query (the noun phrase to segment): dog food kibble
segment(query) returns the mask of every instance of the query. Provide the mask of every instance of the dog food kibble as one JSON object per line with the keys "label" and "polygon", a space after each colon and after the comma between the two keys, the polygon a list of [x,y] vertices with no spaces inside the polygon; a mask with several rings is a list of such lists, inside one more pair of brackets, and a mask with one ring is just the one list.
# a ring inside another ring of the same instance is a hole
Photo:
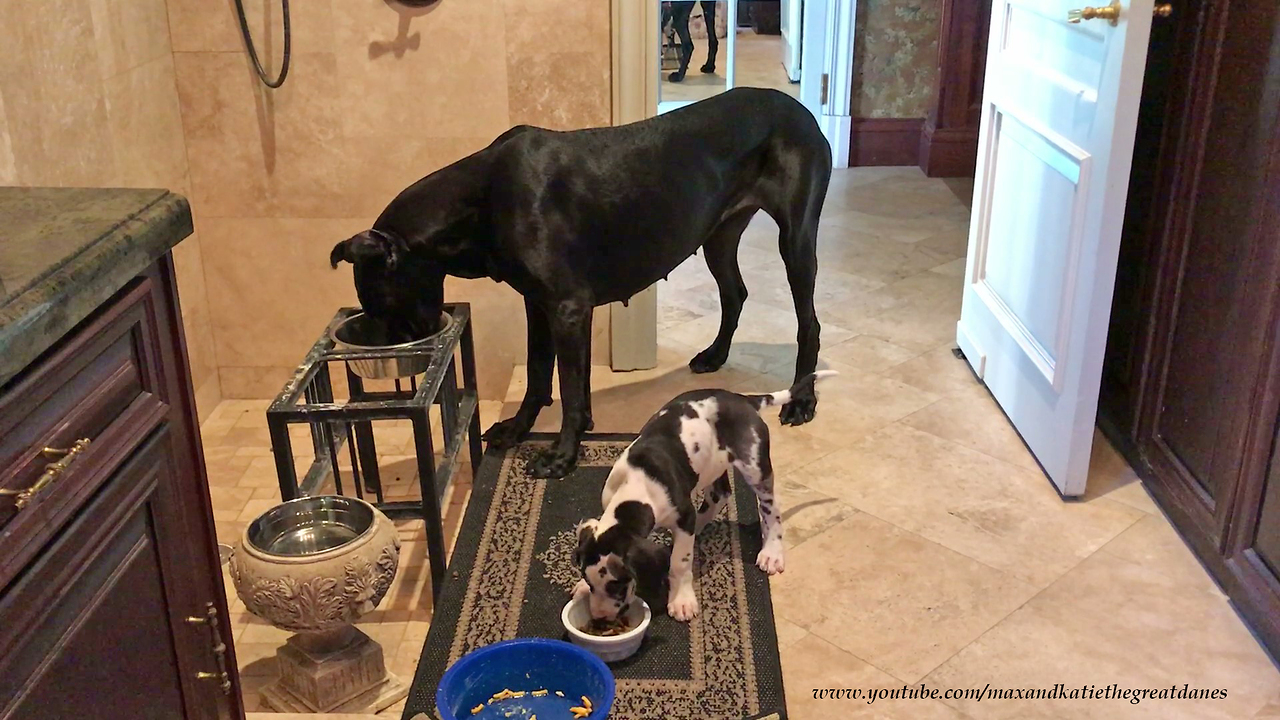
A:
{"label": "dog food kibble", "polygon": [[[509,699],[518,699],[526,696],[537,697],[546,697],[551,691],[544,689],[529,691],[514,691],[508,688],[491,696],[487,703],[482,703],[471,709],[471,715],[476,715],[483,711],[487,705]],[[583,705],[570,707],[570,712],[575,720],[580,720],[591,715],[594,709],[591,699],[584,695],[580,697]],[[518,712],[522,714],[528,711],[523,708],[514,708],[504,713],[504,717],[511,717]],[[553,693],[560,698],[566,697],[562,691],[557,690]],[[537,715],[531,715],[529,720],[537,720]]]}
{"label": "dog food kibble", "polygon": [[593,619],[586,625],[580,628],[582,632],[597,636],[613,636],[620,635],[627,632],[631,629],[629,620],[625,616],[621,616],[614,620]]}

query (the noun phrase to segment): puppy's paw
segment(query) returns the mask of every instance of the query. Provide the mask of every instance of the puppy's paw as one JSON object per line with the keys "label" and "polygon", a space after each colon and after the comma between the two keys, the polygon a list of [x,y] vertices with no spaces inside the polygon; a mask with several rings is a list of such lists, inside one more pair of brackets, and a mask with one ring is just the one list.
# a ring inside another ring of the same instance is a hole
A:
{"label": "puppy's paw", "polygon": [[683,622],[691,621],[698,615],[699,609],[697,598],[693,590],[678,592],[670,600],[667,608],[669,616],[678,621]]}
{"label": "puppy's paw", "polygon": [[557,450],[540,454],[528,465],[528,473],[532,478],[549,479],[559,479],[565,477],[575,469],[577,464],[577,451],[566,452]]}
{"label": "puppy's paw", "polygon": [[771,576],[784,572],[785,565],[782,545],[779,543],[774,545],[767,545],[758,553],[756,561],[757,567]]}
{"label": "puppy's paw", "polygon": [[513,417],[496,423],[489,428],[482,436],[490,448],[499,449],[509,449],[528,437],[530,433],[530,426],[518,418]]}
{"label": "puppy's paw", "polygon": [[590,594],[590,587],[584,579],[580,579],[572,592],[572,598],[575,600],[579,600],[586,597]]}
{"label": "puppy's paw", "polygon": [[816,413],[817,397],[798,397],[783,406],[780,413],[780,420],[783,425],[801,425],[812,421]]}
{"label": "puppy's paw", "polygon": [[719,352],[716,348],[712,347],[704,350],[691,359],[689,363],[689,367],[693,373],[698,374],[714,372],[720,369],[726,363],[728,352]]}

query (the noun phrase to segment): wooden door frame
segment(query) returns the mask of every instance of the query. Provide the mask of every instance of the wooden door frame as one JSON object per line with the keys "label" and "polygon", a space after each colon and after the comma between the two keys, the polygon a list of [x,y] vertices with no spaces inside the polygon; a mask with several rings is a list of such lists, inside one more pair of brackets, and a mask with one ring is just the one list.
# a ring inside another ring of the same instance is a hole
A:
{"label": "wooden door frame", "polygon": [[[658,99],[658,75],[648,70],[659,63],[657,49],[659,36],[657,3],[646,0],[611,0],[612,124],[616,126],[651,118],[656,112]],[[657,364],[657,288],[655,284],[631,298],[626,306],[620,303],[610,304],[610,326],[611,366],[616,372],[654,368]]]}
{"label": "wooden door frame", "polygon": [[[825,27],[825,41],[821,43],[802,42],[802,64],[818,63],[828,76],[826,101],[822,102],[820,87],[804,87],[801,100],[810,108],[820,108],[815,114],[832,148],[835,168],[848,168],[852,121],[850,111],[852,99],[854,23],[856,0],[807,0],[804,9],[804,23],[810,27]],[[620,125],[645,119],[656,114],[658,98],[658,73],[649,71],[660,64],[657,51],[659,37],[657,0],[611,0],[612,125]],[[610,306],[611,346],[611,367],[616,371],[647,369],[657,365],[657,293],[655,285],[631,298],[626,306],[616,302]]]}

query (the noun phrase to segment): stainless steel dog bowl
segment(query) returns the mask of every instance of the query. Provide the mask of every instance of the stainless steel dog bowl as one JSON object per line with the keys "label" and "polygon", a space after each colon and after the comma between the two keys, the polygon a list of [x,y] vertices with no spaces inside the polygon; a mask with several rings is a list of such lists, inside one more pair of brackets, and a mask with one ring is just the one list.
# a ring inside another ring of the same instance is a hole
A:
{"label": "stainless steel dog bowl", "polygon": [[372,529],[375,519],[373,507],[361,500],[339,496],[313,496],[285,502],[271,509],[253,521],[247,529],[247,542],[254,549],[270,555],[293,557],[311,555],[339,548],[360,538]]}
{"label": "stainless steel dog bowl", "polygon": [[[453,322],[451,315],[441,312],[442,323],[441,328],[437,333],[422,339],[406,343],[386,345],[383,327],[361,311],[350,316],[333,328],[330,335],[339,350],[363,352],[390,352],[416,350],[430,346],[440,334],[449,329]],[[348,364],[356,375],[368,379],[402,378],[420,374],[426,371],[432,359],[431,353],[416,356],[400,357],[395,356],[379,358],[348,360]]]}

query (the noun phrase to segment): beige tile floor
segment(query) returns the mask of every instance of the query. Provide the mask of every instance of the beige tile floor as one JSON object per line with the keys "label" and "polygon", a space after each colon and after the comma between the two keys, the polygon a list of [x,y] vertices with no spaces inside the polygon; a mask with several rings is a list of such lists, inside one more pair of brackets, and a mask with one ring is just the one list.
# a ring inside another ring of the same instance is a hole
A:
{"label": "beige tile floor", "polygon": [[[736,35],[735,60],[735,86],[777,89],[794,97],[799,97],[800,85],[789,81],[782,64],[783,52],[781,36],[758,35],[749,29],[743,29]],[[665,102],[678,102],[702,100],[725,91],[726,87],[727,39],[721,39],[716,74],[702,74],[700,69],[707,59],[707,40],[695,39],[695,49],[685,78],[679,83],[672,83],[666,78],[675,67],[663,70],[659,85],[659,100]]]}
{"label": "beige tile floor", "polygon": [[[820,234],[819,315],[823,323],[822,364],[842,372],[824,384],[818,419],[802,428],[781,428],[772,416],[774,462],[786,525],[787,571],[772,582],[788,704],[793,718],[1243,718],[1280,717],[1280,674],[1115,451],[1098,438],[1086,499],[1067,503],[1057,496],[989,396],[951,353],[967,230],[969,184],[927,180],[915,169],[863,169],[836,173]],[[714,283],[696,255],[660,285],[660,366],[648,372],[618,373],[595,367],[593,404],[599,432],[632,432],[661,404],[683,390],[715,386],[751,391],[785,388],[793,368],[795,323],[772,223],[762,216],[746,233],[739,257],[750,295],[729,364],[715,375],[692,376],[683,364],[713,336],[719,319]],[[220,536],[228,540],[275,497],[260,402],[224,402],[203,429]],[[815,701],[812,688],[898,688],[922,683],[935,688],[1052,688],[1056,683],[1134,688],[1181,686],[1228,689],[1225,701],[982,700]],[[386,603],[360,626],[384,644],[393,670],[410,677],[431,618],[430,598],[420,530],[406,522],[402,570]],[[272,655],[285,634],[254,620],[233,597],[233,624],[251,710],[257,708],[255,691],[273,675]],[[485,404],[484,422],[513,410],[524,389],[523,368],[517,368],[504,405]],[[388,467],[408,462],[405,429],[385,428]],[[469,487],[461,482],[450,500],[447,524],[454,535]],[[543,414],[539,429],[555,430],[560,413],[555,405]]]}

